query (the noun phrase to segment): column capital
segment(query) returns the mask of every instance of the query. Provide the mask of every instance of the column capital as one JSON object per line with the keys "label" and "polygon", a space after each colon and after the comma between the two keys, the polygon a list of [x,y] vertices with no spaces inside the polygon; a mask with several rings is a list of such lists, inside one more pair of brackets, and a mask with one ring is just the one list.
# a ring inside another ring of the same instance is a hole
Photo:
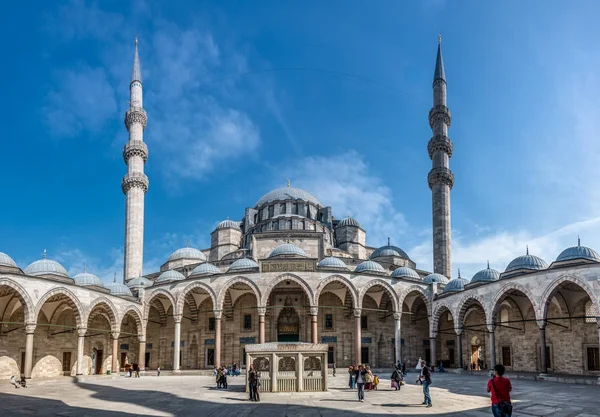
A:
{"label": "column capital", "polygon": [[111,335],[113,340],[117,340],[119,338],[120,332],[111,332]]}
{"label": "column capital", "polygon": [[220,320],[222,316],[222,310],[213,310],[213,313],[215,317],[215,319]]}
{"label": "column capital", "polygon": [[487,324],[487,328],[490,333],[494,333],[496,328],[496,323],[489,323],[491,324]]}
{"label": "column capital", "polygon": [[430,333],[429,338],[432,339],[437,339],[437,332],[433,332],[435,333]]}
{"label": "column capital", "polygon": [[319,310],[318,306],[310,306],[310,315],[313,316],[318,316],[318,310]]}
{"label": "column capital", "polygon": [[259,316],[265,316],[266,314],[266,307],[257,307],[257,311]]}
{"label": "column capital", "polygon": [[87,328],[79,327],[77,330],[79,337],[84,337],[87,332]]}
{"label": "column capital", "polygon": [[175,323],[181,323],[182,319],[183,316],[179,314],[177,314],[173,315],[173,316]]}
{"label": "column capital", "polygon": [[25,327],[26,334],[33,334],[35,331],[36,327],[36,323],[27,323],[26,322]]}
{"label": "column capital", "polygon": [[394,319],[397,320],[401,320],[402,314],[401,312],[394,312],[393,315]]}
{"label": "column capital", "polygon": [[546,320],[536,320],[536,323],[539,329],[541,330],[545,330],[546,326]]}
{"label": "column capital", "polygon": [[145,343],[146,341],[146,336],[144,335],[138,335],[138,339],[139,343]]}
{"label": "column capital", "polygon": [[354,317],[356,318],[360,318],[362,314],[362,310],[359,308],[357,308],[353,310]]}
{"label": "column capital", "polygon": [[462,336],[463,332],[463,328],[458,328],[460,329],[455,329],[455,331],[457,335],[458,336]]}

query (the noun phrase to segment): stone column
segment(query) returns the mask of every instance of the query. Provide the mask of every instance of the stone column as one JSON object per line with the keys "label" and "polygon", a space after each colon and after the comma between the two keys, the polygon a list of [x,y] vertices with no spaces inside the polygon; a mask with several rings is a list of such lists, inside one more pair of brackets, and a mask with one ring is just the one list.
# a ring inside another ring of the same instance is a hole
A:
{"label": "stone column", "polygon": [[33,363],[33,341],[36,324],[32,323],[29,323],[25,325],[26,336],[24,374],[25,378],[30,379],[32,371]]}
{"label": "stone column", "polygon": [[215,367],[221,367],[221,316],[222,312],[219,310],[214,310],[215,320]]}
{"label": "stone column", "polygon": [[276,392],[278,391],[277,380],[277,372],[278,366],[277,361],[277,357],[275,353],[273,353],[271,357],[271,392]]}
{"label": "stone column", "polygon": [[146,371],[145,370],[145,359],[146,341],[145,336],[141,335],[140,334],[139,341],[139,354],[138,365],[140,372]]}
{"label": "stone column", "polygon": [[323,354],[323,362],[324,366],[323,379],[323,391],[327,391],[328,377],[328,353],[324,353],[326,354]]}
{"label": "stone column", "polygon": [[539,328],[540,336],[540,364],[541,374],[548,374],[547,364],[546,345],[547,345],[546,340],[546,324],[545,320],[538,320],[537,323]]}
{"label": "stone column", "polygon": [[355,354],[355,359],[354,364],[359,364],[361,360],[361,342],[362,338],[361,333],[361,309],[354,309],[353,313],[355,318],[355,344],[354,348]]}
{"label": "stone column", "polygon": [[114,374],[118,374],[119,370],[118,363],[119,339],[119,332],[113,332],[112,335],[112,352],[111,373]]}
{"label": "stone column", "polygon": [[431,361],[430,366],[434,368],[435,368],[437,364],[436,345],[437,339],[436,335],[431,336],[430,334],[430,355]]}
{"label": "stone column", "polygon": [[311,324],[311,343],[316,344],[318,343],[318,307],[312,306],[311,308],[310,306]]}
{"label": "stone column", "polygon": [[402,361],[401,350],[401,313],[396,311],[393,315],[395,322],[395,360],[394,365],[396,365],[398,361]]}
{"label": "stone column", "polygon": [[464,369],[463,362],[463,356],[462,337],[463,329],[461,328],[456,331],[457,335],[458,351],[458,365],[459,369]]}
{"label": "stone column", "polygon": [[489,335],[490,353],[490,370],[494,371],[493,370],[496,364],[496,356],[495,335],[495,325],[493,325],[493,324],[488,326]]}
{"label": "stone column", "polygon": [[265,343],[265,324],[266,308],[264,307],[260,307],[256,310],[258,310],[259,324],[259,332],[258,343],[261,344]]}
{"label": "stone column", "polygon": [[302,355],[299,351],[297,354],[297,391],[299,392],[303,391],[303,357]]}
{"label": "stone column", "polygon": [[181,329],[181,324],[182,316],[174,316],[175,324],[174,344],[173,355],[173,371],[180,372],[180,351]]}
{"label": "stone column", "polygon": [[84,351],[85,336],[87,329],[85,328],[78,328],[78,338],[77,357],[76,376],[83,375],[83,371]]}

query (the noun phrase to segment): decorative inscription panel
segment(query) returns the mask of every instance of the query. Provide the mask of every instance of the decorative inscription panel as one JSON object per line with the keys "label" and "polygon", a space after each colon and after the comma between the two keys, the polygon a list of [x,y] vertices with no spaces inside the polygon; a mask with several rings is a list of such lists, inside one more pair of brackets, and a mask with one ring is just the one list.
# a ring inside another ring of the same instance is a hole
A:
{"label": "decorative inscription panel", "polygon": [[282,272],[291,271],[295,272],[314,271],[316,270],[316,265],[314,260],[266,260],[261,262],[262,272]]}

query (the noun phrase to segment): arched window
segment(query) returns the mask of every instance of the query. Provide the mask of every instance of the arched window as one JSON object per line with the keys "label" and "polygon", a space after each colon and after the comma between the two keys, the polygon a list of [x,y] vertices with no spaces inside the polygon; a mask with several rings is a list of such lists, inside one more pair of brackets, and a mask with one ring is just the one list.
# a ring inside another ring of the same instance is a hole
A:
{"label": "arched window", "polygon": [[503,324],[508,322],[509,320],[509,313],[507,309],[502,309],[500,315],[500,322],[503,323]]}
{"label": "arched window", "polygon": [[592,303],[590,299],[585,305],[585,314],[586,318],[585,319],[585,323],[595,323],[596,321],[595,315],[595,311]]}

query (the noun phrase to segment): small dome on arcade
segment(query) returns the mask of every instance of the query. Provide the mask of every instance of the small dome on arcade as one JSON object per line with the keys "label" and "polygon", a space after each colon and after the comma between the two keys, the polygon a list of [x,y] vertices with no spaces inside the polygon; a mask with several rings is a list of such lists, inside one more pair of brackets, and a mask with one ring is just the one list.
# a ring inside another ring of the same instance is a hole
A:
{"label": "small dome on arcade", "polygon": [[421,279],[421,278],[418,273],[414,270],[408,267],[400,267],[391,272],[391,276],[395,278],[404,278]]}
{"label": "small dome on arcade", "polygon": [[129,288],[148,287],[152,286],[154,282],[144,277],[137,277],[127,282],[126,284]]}
{"label": "small dome on arcade", "polygon": [[578,236],[578,242],[577,246],[570,247],[562,251],[558,257],[557,256],[556,262],[575,260],[579,259],[592,261],[596,262],[600,262],[600,255],[595,251],[589,247],[581,246],[580,242],[580,238]]}
{"label": "small dome on arcade", "polygon": [[288,186],[286,187],[276,189],[269,192],[259,199],[255,205],[255,208],[274,201],[297,200],[305,201],[321,207],[323,206],[321,202],[314,196],[310,193],[304,190],[296,188],[290,186],[290,183],[288,179]]}
{"label": "small dome on arcade", "polygon": [[195,268],[194,269],[191,274],[192,276],[205,275],[212,275],[221,273],[220,269],[211,263],[205,262]]}
{"label": "small dome on arcade", "polygon": [[253,260],[249,258],[241,258],[232,263],[228,269],[228,272],[233,271],[247,270],[258,269],[259,265]]}
{"label": "small dome on arcade", "polygon": [[542,259],[534,255],[530,255],[527,246],[526,251],[526,255],[519,256],[509,263],[504,273],[522,269],[533,270],[540,270],[548,268],[547,263]]}
{"label": "small dome on arcade", "polygon": [[2,252],[0,252],[0,265],[15,267],[17,267],[17,266],[13,259],[8,255]]}
{"label": "small dome on arcade", "polygon": [[168,261],[172,261],[182,259],[189,259],[203,261],[207,260],[205,255],[199,249],[189,247],[189,241],[186,247],[178,249],[169,256]]}
{"label": "small dome on arcade", "polygon": [[341,259],[331,256],[330,257],[326,257],[319,262],[318,265],[319,268],[330,269],[339,269],[348,270],[348,267]]}
{"label": "small dome on arcade", "polygon": [[423,280],[423,282],[427,284],[438,283],[446,284],[449,282],[448,278],[441,274],[435,273],[434,273],[427,275]]}
{"label": "small dome on arcade", "polygon": [[215,230],[221,229],[232,228],[240,230],[240,223],[227,219],[223,221],[222,221],[216,226]]}
{"label": "small dome on arcade", "polygon": [[345,227],[349,226],[354,227],[360,227],[360,225],[358,221],[348,215],[347,217],[339,221],[336,227],[336,228],[341,227]]}
{"label": "small dome on arcade", "polygon": [[110,294],[112,295],[119,296],[133,296],[128,286],[122,283],[120,283],[116,282],[116,272],[115,274],[113,283],[109,283],[105,285],[106,288],[110,290]]}
{"label": "small dome on arcade", "polygon": [[499,280],[500,272],[494,269],[490,269],[489,262],[488,260],[487,268],[482,270],[478,272],[472,277],[471,282],[488,282],[495,281]]}
{"label": "small dome on arcade", "polygon": [[37,276],[49,274],[59,275],[61,276],[68,277],[68,274],[66,270],[61,264],[56,261],[46,258],[46,250],[44,250],[43,259],[34,262],[29,265],[25,268],[24,273],[27,275]]}
{"label": "small dome on arcade", "polygon": [[359,264],[356,268],[354,272],[359,273],[384,273],[386,272],[384,268],[378,263],[370,260],[366,260]]}
{"label": "small dome on arcade", "polygon": [[464,286],[469,283],[469,281],[461,277],[460,272],[460,270],[458,270],[458,277],[449,281],[446,285],[443,290],[444,293],[451,292],[455,292],[462,291],[464,290]]}
{"label": "small dome on arcade", "polygon": [[392,256],[401,257],[406,259],[410,259],[408,255],[400,247],[394,246],[390,244],[390,238],[388,238],[388,244],[377,249],[370,255],[369,259],[374,259],[380,257],[388,256]]}
{"label": "small dome on arcade", "polygon": [[269,258],[284,255],[300,256],[305,257],[307,256],[305,252],[299,247],[293,244],[289,243],[284,244],[277,247],[270,253]]}
{"label": "small dome on arcade", "polygon": [[164,272],[156,279],[155,283],[159,284],[160,283],[175,281],[180,281],[185,279],[185,276],[179,272],[171,269]]}
{"label": "small dome on arcade", "polygon": [[84,264],[84,271],[78,274],[73,277],[75,284],[81,286],[94,286],[105,287],[102,281],[99,277],[94,274],[88,272],[86,267]]}

